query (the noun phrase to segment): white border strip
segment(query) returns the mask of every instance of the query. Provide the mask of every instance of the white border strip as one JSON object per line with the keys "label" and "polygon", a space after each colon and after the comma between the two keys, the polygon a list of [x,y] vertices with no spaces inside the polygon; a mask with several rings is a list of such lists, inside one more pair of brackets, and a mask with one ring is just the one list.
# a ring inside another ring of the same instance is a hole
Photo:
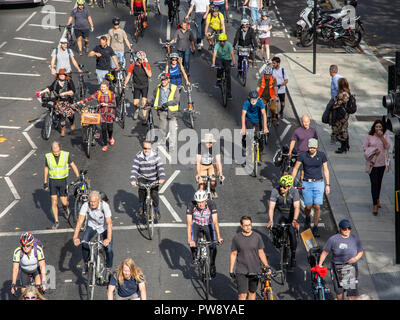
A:
{"label": "white border strip", "polygon": [[22,133],[30,145],[31,145],[32,149],[36,150],[37,148],[37,147],[30,137],[27,132],[23,131],[25,132],[22,132]]}
{"label": "white border strip", "polygon": [[6,97],[0,96],[0,100],[10,100],[25,101],[30,101],[34,100],[32,98],[28,98],[14,97]]}
{"label": "white border strip", "polygon": [[175,221],[180,222],[182,222],[181,218],[179,216],[168,201],[165,196],[161,195],[159,197],[163,202],[167,208],[168,209],[175,220]]}
{"label": "white border strip", "polygon": [[20,26],[16,29],[16,32],[20,31],[26,24],[27,23],[32,19],[34,15],[36,15],[37,12],[33,12]]}
{"label": "white border strip", "polygon": [[4,72],[0,72],[0,75],[10,75],[21,76],[36,77],[40,77],[40,74],[24,73],[16,73]]}
{"label": "white border strip", "polygon": [[0,45],[0,49],[8,43],[5,41]]}
{"label": "white border strip", "polygon": [[12,126],[0,126],[0,129],[19,129],[22,127]]}
{"label": "white border strip", "polygon": [[39,57],[27,55],[15,53],[9,52],[1,52],[4,54],[15,56],[29,58],[31,59],[44,61],[47,59],[45,58]]}
{"label": "white border strip", "polygon": [[47,43],[52,44],[55,42],[53,41],[45,40],[33,39],[18,37],[14,37],[15,40],[29,41],[34,42]]}
{"label": "white border strip", "polygon": [[18,193],[10,178],[7,176],[5,177],[4,178],[12,193],[15,199],[16,200],[20,200],[21,198]]}

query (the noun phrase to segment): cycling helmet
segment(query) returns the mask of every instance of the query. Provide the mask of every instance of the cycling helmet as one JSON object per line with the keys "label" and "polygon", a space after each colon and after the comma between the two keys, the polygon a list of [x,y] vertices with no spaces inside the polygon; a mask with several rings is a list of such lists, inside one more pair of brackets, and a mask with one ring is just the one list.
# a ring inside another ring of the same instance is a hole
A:
{"label": "cycling helmet", "polygon": [[119,25],[120,23],[120,18],[118,17],[114,17],[112,20],[113,25]]}
{"label": "cycling helmet", "polygon": [[279,182],[280,184],[280,186],[289,187],[293,184],[293,177],[290,175],[285,175],[281,177]]}
{"label": "cycling helmet", "polygon": [[77,5],[85,5],[85,0],[77,0]]}
{"label": "cycling helmet", "polygon": [[269,16],[269,12],[268,14],[267,10],[262,10],[261,14],[262,18],[264,16]]}
{"label": "cycling helmet", "polygon": [[158,77],[161,81],[164,80],[168,79],[170,78],[170,74],[165,72],[162,72]]}
{"label": "cycling helmet", "polygon": [[220,33],[218,37],[218,41],[226,41],[227,39],[227,35],[224,33]]}
{"label": "cycling helmet", "polygon": [[210,6],[210,11],[213,12],[218,12],[219,11],[219,7],[214,5],[212,6]]}
{"label": "cycling helmet", "polygon": [[32,233],[28,232],[26,232],[22,234],[20,238],[20,242],[22,246],[27,246],[33,244],[34,240]]}
{"label": "cycling helmet", "polygon": [[271,66],[266,66],[263,71],[264,71],[264,74],[272,74],[273,70]]}
{"label": "cycling helmet", "polygon": [[170,59],[177,58],[175,59],[179,59],[179,57],[178,53],[175,52],[170,54]]}
{"label": "cycling helmet", "polygon": [[204,190],[198,190],[194,195],[194,201],[198,202],[202,202],[207,200],[208,198],[207,192]]}
{"label": "cycling helmet", "polygon": [[250,25],[250,23],[248,19],[242,19],[241,22],[242,27],[244,25],[248,25],[246,26]]}
{"label": "cycling helmet", "polygon": [[253,90],[249,92],[249,98],[252,99],[257,99],[258,97],[258,92],[255,90]]}
{"label": "cycling helmet", "polygon": [[138,51],[136,54],[136,58],[139,59],[145,60],[146,59],[146,55],[144,51]]}

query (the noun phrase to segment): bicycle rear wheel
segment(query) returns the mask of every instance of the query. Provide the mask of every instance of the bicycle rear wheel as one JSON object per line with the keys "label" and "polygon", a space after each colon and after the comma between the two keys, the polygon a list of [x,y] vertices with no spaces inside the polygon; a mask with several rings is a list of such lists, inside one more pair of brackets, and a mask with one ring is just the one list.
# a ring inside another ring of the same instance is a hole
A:
{"label": "bicycle rear wheel", "polygon": [[91,125],[89,125],[87,129],[87,135],[86,150],[86,154],[89,159],[90,157],[90,150],[93,138],[93,129]]}
{"label": "bicycle rear wheel", "polygon": [[98,269],[96,273],[97,273],[97,284],[100,286],[107,284],[108,280],[107,278],[106,280],[106,258],[105,249],[104,247],[100,249],[99,252],[97,259],[97,269]]}
{"label": "bicycle rear wheel", "polygon": [[70,214],[70,216],[68,220],[69,225],[73,228],[75,227],[80,210],[81,206],[81,199],[80,194],[79,196],[75,198],[74,205],[74,210],[72,214]]}
{"label": "bicycle rear wheel", "polygon": [[222,103],[223,107],[225,107],[226,109],[227,103],[227,82],[225,78],[225,76],[223,76],[221,80],[221,89]]}
{"label": "bicycle rear wheel", "polygon": [[88,267],[87,280],[87,299],[89,300],[93,300],[94,296],[95,278],[95,271],[93,263],[89,263]]}
{"label": "bicycle rear wheel", "polygon": [[147,223],[147,227],[149,235],[149,239],[152,240],[154,236],[154,209],[152,205],[150,204],[146,204],[146,209]]}
{"label": "bicycle rear wheel", "polygon": [[122,93],[118,100],[119,100],[118,103],[117,114],[118,122],[122,129],[124,129],[125,125],[125,115],[126,111],[125,100],[125,93]]}
{"label": "bicycle rear wheel", "polygon": [[52,118],[49,112],[45,117],[43,124],[43,126],[41,132],[42,137],[44,140],[48,140],[50,136],[52,128]]}

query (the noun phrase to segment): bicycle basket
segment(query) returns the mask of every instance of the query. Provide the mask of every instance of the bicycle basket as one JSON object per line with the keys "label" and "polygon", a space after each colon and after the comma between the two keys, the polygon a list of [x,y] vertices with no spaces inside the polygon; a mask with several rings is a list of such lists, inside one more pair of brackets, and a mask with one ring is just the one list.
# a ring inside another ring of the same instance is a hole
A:
{"label": "bicycle basket", "polygon": [[96,125],[100,124],[100,113],[94,113],[86,112],[82,112],[81,117],[81,124],[84,125]]}
{"label": "bicycle basket", "polygon": [[250,56],[250,48],[239,48],[239,56],[246,56],[246,57]]}

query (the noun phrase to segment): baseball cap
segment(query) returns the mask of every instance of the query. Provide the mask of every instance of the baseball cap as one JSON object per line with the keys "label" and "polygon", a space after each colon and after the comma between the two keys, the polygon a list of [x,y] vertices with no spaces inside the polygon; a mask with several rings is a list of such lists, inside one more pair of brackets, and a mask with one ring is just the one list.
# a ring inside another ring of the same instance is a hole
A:
{"label": "baseball cap", "polygon": [[64,37],[60,39],[60,43],[68,43],[68,40]]}
{"label": "baseball cap", "polygon": [[314,138],[310,138],[308,141],[308,147],[311,148],[318,148],[318,140]]}
{"label": "baseball cap", "polygon": [[349,220],[345,219],[344,219],[340,221],[339,224],[339,228],[341,229],[350,228],[351,230],[351,224]]}

